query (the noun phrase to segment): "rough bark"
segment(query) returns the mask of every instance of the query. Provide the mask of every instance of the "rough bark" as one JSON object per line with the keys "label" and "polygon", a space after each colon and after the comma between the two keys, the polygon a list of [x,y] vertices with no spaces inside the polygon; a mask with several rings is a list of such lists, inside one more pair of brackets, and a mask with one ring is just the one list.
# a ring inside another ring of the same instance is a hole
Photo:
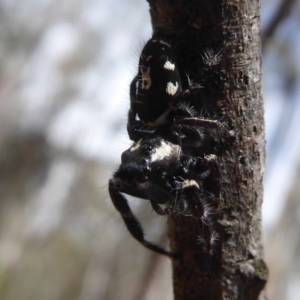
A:
{"label": "rough bark", "polygon": [[223,181],[222,194],[219,212],[216,218],[216,228],[220,237],[214,257],[204,253],[197,241],[197,231],[192,217],[169,217],[169,234],[172,250],[181,252],[182,256],[173,262],[174,289],[175,299],[181,300],[206,299],[263,299],[262,291],[267,279],[268,270],[263,260],[263,249],[261,239],[261,208],[263,193],[263,177],[265,154],[263,103],[261,92],[261,54],[260,31],[260,0],[227,0],[221,1],[201,0],[193,1],[149,0],[153,27],[162,26],[171,37],[184,71],[188,70],[189,74],[197,74],[197,62],[204,48],[223,49],[222,64],[222,81],[215,93],[211,93],[209,97],[199,97],[200,104],[195,100],[193,104],[200,112],[203,107],[210,117],[225,120],[229,128],[234,132],[236,139],[232,145],[225,143],[215,152],[220,157]]}

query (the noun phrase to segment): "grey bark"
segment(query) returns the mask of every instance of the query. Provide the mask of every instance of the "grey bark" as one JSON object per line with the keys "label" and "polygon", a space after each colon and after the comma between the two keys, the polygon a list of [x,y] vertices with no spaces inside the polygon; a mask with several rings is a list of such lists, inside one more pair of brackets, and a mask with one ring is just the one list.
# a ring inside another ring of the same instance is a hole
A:
{"label": "grey bark", "polygon": [[211,117],[217,119],[223,118],[234,132],[236,139],[232,146],[225,143],[223,149],[219,154],[221,165],[223,181],[221,201],[216,223],[216,229],[220,237],[215,256],[203,253],[197,239],[197,231],[192,217],[169,217],[169,233],[171,249],[179,252],[183,255],[173,262],[174,290],[175,299],[181,300],[206,299],[264,299],[262,291],[267,279],[268,273],[266,265],[263,260],[263,248],[261,238],[261,208],[263,193],[263,178],[265,155],[264,120],[263,100],[261,93],[261,53],[260,30],[260,1],[256,0],[228,1],[195,0],[188,1],[149,0],[153,27],[162,26],[173,39],[178,55],[183,62],[183,68],[193,74],[197,74],[197,61],[204,48],[223,48],[222,67],[223,82],[219,91],[204,103]]}

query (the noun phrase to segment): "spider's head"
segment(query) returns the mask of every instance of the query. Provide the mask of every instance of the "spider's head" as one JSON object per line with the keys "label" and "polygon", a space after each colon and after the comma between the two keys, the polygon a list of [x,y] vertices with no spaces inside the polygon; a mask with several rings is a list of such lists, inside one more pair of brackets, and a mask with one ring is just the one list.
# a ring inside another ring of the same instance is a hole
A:
{"label": "spider's head", "polygon": [[157,178],[162,177],[165,172],[169,171],[170,165],[174,166],[180,164],[180,158],[181,150],[180,146],[171,143],[159,137],[149,138],[141,139],[122,154],[121,164],[118,171],[116,172],[116,176],[125,183],[129,185],[136,185]]}
{"label": "spider's head", "polygon": [[181,148],[179,146],[161,138],[161,137],[152,137],[148,138],[141,139],[131,147],[122,154],[122,163],[134,162],[139,165],[143,166],[150,171],[157,167],[162,168],[168,165],[168,167],[173,160],[178,160],[181,152]]}

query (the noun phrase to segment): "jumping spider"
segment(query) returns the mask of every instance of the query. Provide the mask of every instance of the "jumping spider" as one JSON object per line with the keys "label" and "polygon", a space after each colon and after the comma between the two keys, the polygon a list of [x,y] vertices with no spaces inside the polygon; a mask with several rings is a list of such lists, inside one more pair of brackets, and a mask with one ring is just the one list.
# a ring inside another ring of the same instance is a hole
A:
{"label": "jumping spider", "polygon": [[[163,30],[160,28],[155,30],[152,37],[145,45],[140,56],[138,71],[130,86],[130,105],[127,128],[130,139],[134,141],[133,145],[122,154],[121,164],[109,182],[109,191],[112,202],[121,215],[128,230],[134,238],[147,248],[170,257],[175,257],[175,253],[170,252],[144,239],[144,233],[140,223],[131,210],[127,200],[125,194],[149,200],[154,211],[159,215],[179,214],[192,216],[196,221],[207,225],[209,229],[209,235],[200,237],[199,240],[204,244],[207,251],[211,253],[211,244],[216,236],[210,215],[217,212],[220,200],[221,178],[217,156],[211,153],[211,149],[207,142],[208,136],[207,131],[213,130],[223,134],[229,133],[219,121],[201,117],[199,113],[189,103],[190,96],[201,86],[193,83],[188,79],[188,88],[184,90],[182,86],[181,74],[170,43],[166,38]],[[212,52],[206,51],[203,60],[207,68],[219,63],[219,54],[213,56]]]}

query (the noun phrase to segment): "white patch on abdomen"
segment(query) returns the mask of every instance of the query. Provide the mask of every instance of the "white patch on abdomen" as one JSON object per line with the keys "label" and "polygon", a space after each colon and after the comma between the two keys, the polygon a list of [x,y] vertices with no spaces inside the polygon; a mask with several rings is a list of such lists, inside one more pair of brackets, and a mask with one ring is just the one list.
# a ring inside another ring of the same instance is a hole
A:
{"label": "white patch on abdomen", "polygon": [[166,93],[173,96],[174,95],[175,95],[178,89],[179,86],[177,81],[175,85],[172,82],[168,82],[167,84]]}
{"label": "white patch on abdomen", "polygon": [[172,71],[176,70],[175,69],[175,64],[171,63],[170,61],[166,61],[164,65],[164,69]]}

